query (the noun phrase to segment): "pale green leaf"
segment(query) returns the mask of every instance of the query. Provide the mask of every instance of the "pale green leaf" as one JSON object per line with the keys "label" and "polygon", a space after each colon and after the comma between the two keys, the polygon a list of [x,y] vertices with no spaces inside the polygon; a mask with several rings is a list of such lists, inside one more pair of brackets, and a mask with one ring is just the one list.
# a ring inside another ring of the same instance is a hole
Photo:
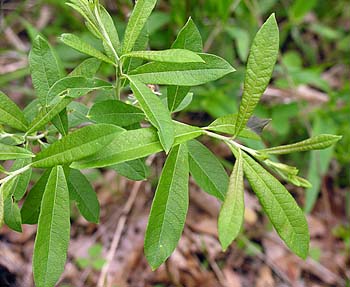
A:
{"label": "pale green leaf", "polygon": [[185,144],[181,144],[173,148],[169,154],[164,166],[162,172],[151,208],[149,219],[145,235],[145,244],[144,242],[145,255],[153,270],[159,267],[171,254],[175,249],[180,238],[183,230],[187,213],[189,200],[188,189],[189,168],[188,163],[188,152]]}
{"label": "pale green leaf", "polygon": [[[163,150],[158,138],[156,130],[153,128],[144,128],[140,129],[126,131],[117,135],[113,141],[107,146],[95,154],[81,161],[73,163],[72,167],[77,169],[90,168],[104,167],[136,159],[145,157]],[[176,122],[174,122],[175,132],[175,140],[174,145],[180,144],[204,134],[201,129]]]}
{"label": "pale green leaf", "polygon": [[93,57],[110,64],[114,65],[113,61],[111,60],[104,54],[86,42],[82,41],[80,38],[75,35],[67,33],[65,33],[61,35],[60,39],[63,43],[80,52],[88,55]]}
{"label": "pale green leaf", "polygon": [[297,255],[304,259],[307,258],[310,239],[307,222],[304,214],[297,204],[292,196],[281,183],[252,158],[243,152],[242,153],[244,161],[243,164],[244,172],[253,190],[257,196],[263,208],[280,237],[281,237],[289,248]]}
{"label": "pale green leaf", "polygon": [[188,63],[192,62],[197,63],[204,63],[204,60],[196,53],[189,50],[181,49],[167,49],[169,50],[153,51],[133,51],[125,54],[121,57],[139,58],[144,59],[150,61],[162,62],[177,63]]}
{"label": "pale green leaf", "polygon": [[107,101],[98,102],[92,106],[88,114],[89,119],[98,123],[107,123],[125,127],[141,121],[146,117],[143,111],[136,107],[117,100],[105,100]]}
{"label": "pale green leaf", "polygon": [[23,113],[15,103],[2,92],[0,90],[0,123],[3,124],[10,126],[14,128],[22,131],[26,131],[27,129],[28,124],[25,118]]}
{"label": "pale green leaf", "polygon": [[55,52],[48,42],[41,36],[37,36],[34,42],[31,50],[29,56],[29,62],[31,73],[33,85],[41,105],[46,105],[46,97],[49,90],[52,85],[59,79],[64,76],[64,73],[58,58]]}
{"label": "pale green leaf", "polygon": [[26,158],[30,158],[34,157],[34,154],[28,150],[20,147],[7,145],[0,143],[0,160],[20,159]]}
{"label": "pale green leaf", "polygon": [[152,84],[186,86],[194,86],[199,85],[222,78],[224,76],[235,71],[235,69],[225,60],[217,56],[209,54],[202,54],[198,53],[205,62],[206,63],[170,63],[152,62],[139,67],[131,72],[130,74],[133,78],[145,83]]}
{"label": "pale green leaf", "polygon": [[[14,196],[15,200],[19,201],[24,195],[26,191],[29,184],[32,173],[32,169],[28,169],[28,170],[16,176],[13,181],[11,194]],[[11,168],[11,172],[19,169],[30,164],[33,160],[30,158],[26,158],[22,159],[17,159],[14,163]]]}
{"label": "pale green leaf", "polygon": [[69,75],[70,76],[81,76],[89,78],[93,78],[97,72],[100,67],[101,63],[102,62],[98,59],[94,58],[89,58],[85,60],[76,67],[74,69]]}
{"label": "pale green leaf", "polygon": [[71,199],[76,201],[77,206],[80,212],[84,217],[87,220],[91,222],[97,223],[99,222],[100,208],[96,193],[90,183],[84,175],[79,171],[74,169],[70,169],[69,174],[68,181],[69,193]]}
{"label": "pale green leaf", "polygon": [[21,211],[22,222],[25,224],[37,224],[39,216],[42,198],[44,193],[45,187],[51,172],[51,169],[47,169],[41,176],[31,189],[22,206]]}
{"label": "pale green leaf", "polygon": [[190,170],[191,174],[198,185],[202,189],[206,192],[216,197],[221,200],[224,200],[228,185],[229,179],[227,174],[224,168],[220,162],[214,154],[207,148],[202,144],[196,140],[192,140],[187,143],[188,150],[189,154],[189,162]]}
{"label": "pale green leaf", "polygon": [[69,164],[74,161],[76,161],[93,154],[107,145],[117,136],[115,135],[124,130],[114,125],[102,124],[97,124],[84,127],[69,134],[51,145],[46,149],[37,154],[33,161],[33,167],[51,167],[57,165]]}
{"label": "pale green leaf", "polygon": [[159,138],[162,145],[165,151],[168,152],[170,149],[174,141],[174,130],[173,123],[171,119],[170,113],[157,96],[144,84],[140,82],[132,77],[129,77],[130,83],[131,88],[141,107],[150,122],[158,131]]}
{"label": "pale green leaf", "polygon": [[[183,110],[189,106],[192,101],[193,97],[193,93],[191,92],[188,93],[184,96],[186,97],[178,97],[179,94],[177,93],[174,98],[175,98],[174,105],[173,104],[170,108],[168,105],[170,111],[170,109],[173,109],[172,112],[175,113]],[[172,87],[186,88],[187,87],[173,86],[169,86],[169,88]],[[177,101],[182,100],[179,102]],[[175,109],[173,108],[176,107]]]}
{"label": "pale green leaf", "polygon": [[[112,18],[106,9],[101,5],[99,5],[99,11],[101,19],[102,25],[103,23],[103,27],[99,28],[103,30],[103,35],[105,35],[104,39],[109,39],[106,41],[110,41],[111,47],[109,45],[105,45],[105,49],[107,53],[107,50],[109,55],[115,57],[115,56],[114,52],[116,53],[117,53],[120,47],[120,45],[119,36],[116,28]],[[113,48],[114,51],[113,51],[111,49]]]}
{"label": "pale green leaf", "polygon": [[322,134],[320,135],[314,136],[308,139],[292,144],[284,145],[271,148],[269,148],[261,150],[263,152],[270,154],[288,154],[288,153],[304,151],[324,149],[330,147],[342,138],[342,136],[339,136],[327,134]]}
{"label": "pale green leaf", "polygon": [[33,268],[34,280],[37,287],[54,287],[64,269],[67,253],[70,235],[70,213],[69,194],[66,180],[63,168],[61,166],[57,166],[52,169],[44,192],[38,224],[38,229],[34,245],[33,260]]}
{"label": "pale green leaf", "polygon": [[242,98],[236,123],[236,130],[235,135],[238,135],[239,133],[246,125],[255,108],[267,86],[270,80],[277,57],[279,46],[279,33],[277,24],[274,13],[272,14],[259,30],[254,39],[252,45],[248,59],[245,78]]}
{"label": "pale green leaf", "polygon": [[124,37],[122,50],[124,54],[129,52],[133,50],[134,45],[138,38],[145,25],[147,20],[150,15],[156,4],[157,0],[138,0],[136,3],[126,28]]}
{"label": "pale green leaf", "polygon": [[218,220],[218,233],[220,242],[223,249],[224,250],[228,249],[227,248],[238,235],[243,224],[244,216],[244,195],[243,172],[243,160],[240,152],[237,158],[231,175],[229,181],[228,189],[223,203],[220,212]]}
{"label": "pale green leaf", "polygon": [[21,221],[21,217],[20,210],[18,206],[18,203],[13,200],[12,196],[9,196],[5,199],[4,204],[4,220],[7,226],[13,230],[18,232],[22,232]]}
{"label": "pale green leaf", "polygon": [[141,159],[135,159],[130,161],[129,161],[110,166],[108,168],[115,170],[117,173],[129,179],[136,181],[144,180],[148,177],[150,173],[149,168],[145,163],[145,161]]}

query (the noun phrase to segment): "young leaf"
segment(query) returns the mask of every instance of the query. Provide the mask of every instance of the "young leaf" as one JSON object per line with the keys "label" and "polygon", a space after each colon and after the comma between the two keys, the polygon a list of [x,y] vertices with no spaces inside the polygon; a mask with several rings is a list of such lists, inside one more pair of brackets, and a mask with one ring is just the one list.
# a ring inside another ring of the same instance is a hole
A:
{"label": "young leaf", "polygon": [[107,53],[111,56],[115,57],[115,53],[117,53],[120,47],[120,43],[118,33],[115,26],[112,18],[106,9],[101,5],[98,6],[102,24],[100,28],[100,29],[103,30],[104,39],[101,40],[107,39],[105,40],[109,41],[112,46],[112,47],[109,46],[104,43],[105,49]]}
{"label": "young leaf", "polygon": [[152,62],[139,67],[131,72],[132,78],[148,84],[172,85],[185,86],[194,86],[199,85],[222,78],[224,76],[235,71],[235,69],[225,60],[217,56],[209,54],[199,54],[205,63],[171,63]]}
{"label": "young leaf", "polygon": [[68,185],[70,198],[76,201],[77,206],[80,212],[84,217],[87,220],[91,222],[98,223],[99,221],[100,208],[98,200],[95,192],[90,183],[83,174],[79,171],[74,169],[70,169],[69,174]]}
{"label": "young leaf", "polygon": [[313,150],[324,149],[330,147],[342,138],[342,136],[339,136],[327,134],[323,134],[315,136],[314,136],[308,139],[301,141],[297,143],[279,146],[277,147],[269,148],[260,150],[269,154],[286,154],[294,152],[306,151]]}
{"label": "young leaf", "polygon": [[189,173],[187,149],[185,143],[174,147],[173,147],[164,165],[152,205],[145,235],[144,249],[146,258],[153,270],[157,268],[169,257],[176,247],[182,233],[184,227],[188,206],[189,197],[188,192],[188,181]]}
{"label": "young leaf", "polygon": [[164,106],[159,97],[158,97],[144,84],[140,82],[132,77],[129,77],[130,83],[131,88],[141,107],[145,113],[148,119],[151,123],[158,131],[159,138],[162,145],[165,151],[168,152],[170,149],[174,141],[174,129],[170,114],[166,107]]}
{"label": "young leaf", "polygon": [[125,162],[114,165],[107,167],[114,170],[119,174],[126,177],[127,178],[136,181],[144,180],[148,177],[150,172],[148,167],[142,159],[137,159]]}
{"label": "young leaf", "polygon": [[244,163],[243,161],[244,172],[252,188],[256,194],[263,208],[280,237],[281,237],[289,248],[297,255],[304,259],[307,258],[310,239],[307,222],[303,212],[299,207],[292,196],[279,181],[268,172],[264,168],[248,155],[242,152]]}
{"label": "young leaf", "polygon": [[11,228],[13,230],[18,232],[22,232],[21,221],[21,217],[20,210],[17,203],[13,200],[12,196],[9,196],[5,199],[4,204],[4,220],[7,226]]}
{"label": "young leaf", "polygon": [[82,76],[88,78],[93,78],[99,69],[101,64],[101,62],[99,59],[93,58],[89,58],[85,60],[76,67],[74,69],[69,75],[70,76]]}
{"label": "young leaf", "polygon": [[0,124],[4,124],[10,126],[14,128],[22,131],[26,131],[27,129],[28,124],[25,118],[23,113],[14,102],[9,99],[4,93],[0,91]]}
{"label": "young leaf", "polygon": [[0,143],[0,160],[20,159],[26,158],[30,158],[34,157],[34,154],[28,150],[20,147],[7,145]]}
{"label": "young leaf", "polygon": [[155,51],[134,51],[123,55],[122,57],[141,58],[150,61],[162,62],[177,63],[188,63],[192,62],[197,63],[204,63],[204,61],[198,54],[193,52],[189,50],[181,49],[167,49],[169,50]]}
{"label": "young leaf", "polygon": [[33,161],[33,167],[52,167],[52,166],[68,164],[93,154],[110,143],[115,137],[119,133],[124,130],[114,125],[102,124],[97,124],[84,127],[74,132],[69,134],[51,145],[46,149],[37,154]]}
{"label": "young leaf", "polygon": [[[15,200],[19,201],[24,195],[27,189],[32,173],[32,169],[28,169],[28,170],[18,175],[13,179],[12,190],[11,195],[13,195],[15,199]],[[31,158],[25,158],[23,159],[18,159],[16,160],[11,168],[11,172],[19,169],[25,166],[30,164],[32,162]]]}
{"label": "young leaf", "polygon": [[[158,138],[156,130],[153,128],[143,128],[141,129],[131,130],[118,134],[110,144],[95,154],[81,161],[73,163],[71,167],[78,169],[91,168],[104,167],[136,159],[145,157],[163,150]],[[204,134],[201,129],[176,122],[174,122],[175,130],[175,140],[174,145],[180,144]]]}
{"label": "young leaf", "polygon": [[98,123],[107,123],[125,127],[141,121],[146,117],[142,110],[134,106],[130,105],[118,100],[105,100],[107,101],[98,102],[92,106],[88,114],[88,118]]}
{"label": "young leaf", "polygon": [[136,3],[126,28],[124,38],[122,50],[124,55],[125,54],[133,50],[134,45],[145,25],[147,20],[150,15],[156,4],[157,0],[138,0]]}
{"label": "young leaf", "polygon": [[[229,114],[231,115],[226,115],[219,118],[212,122],[206,129],[213,131],[234,135],[235,133],[236,126],[235,125],[237,117],[237,114]],[[260,137],[255,133],[251,130],[247,128],[243,128],[240,132],[238,136],[240,137],[252,139],[256,140],[260,140]]]}
{"label": "young leaf", "polygon": [[[175,41],[172,45],[171,49],[186,49],[194,52],[201,53],[203,49],[202,40],[201,36],[196,26],[190,17],[187,22],[183,28],[179,32]],[[182,86],[169,86],[167,89],[167,97],[168,107],[171,112],[175,112],[190,90],[190,87]]]}
{"label": "young leaf", "polygon": [[63,43],[80,52],[93,57],[110,64],[114,65],[114,62],[111,60],[104,54],[86,42],[83,41],[78,37],[72,34],[66,33],[65,33],[61,35],[60,39]]}
{"label": "young leaf", "polygon": [[37,36],[34,42],[31,50],[29,56],[29,64],[30,66],[33,85],[41,105],[46,105],[46,97],[49,90],[52,85],[58,80],[64,76],[64,73],[58,58],[55,52],[48,42],[43,38],[41,36]]}
{"label": "young leaf", "polygon": [[45,188],[47,182],[51,172],[51,169],[47,169],[41,176],[34,186],[31,189],[28,195],[25,200],[21,209],[21,215],[23,224],[37,224],[39,216],[41,203]]}
{"label": "young leaf", "polygon": [[33,268],[34,280],[37,287],[54,287],[64,269],[68,248],[70,233],[70,215],[69,194],[66,180],[63,168],[60,166],[55,166],[51,172],[45,190],[42,201],[40,214],[38,224],[38,229],[34,245],[33,262]]}
{"label": "young leaf", "polygon": [[228,189],[223,203],[220,212],[218,220],[218,233],[220,242],[224,252],[227,248],[238,235],[243,224],[244,216],[244,195],[243,172],[243,161],[242,156],[240,152],[237,158],[231,175],[229,181]]}
{"label": "young leaf", "polygon": [[270,80],[277,57],[279,46],[279,33],[277,24],[274,13],[272,14],[259,30],[254,39],[248,58],[242,98],[236,123],[236,128],[235,135],[238,135],[241,130],[245,127],[257,104],[261,96],[265,90]]}
{"label": "young leaf", "polygon": [[191,174],[200,188],[201,188],[206,192],[214,196],[223,201],[225,198],[229,181],[228,176],[224,168],[220,162],[213,153],[202,144],[196,140],[192,140],[187,143],[189,158],[189,165]]}

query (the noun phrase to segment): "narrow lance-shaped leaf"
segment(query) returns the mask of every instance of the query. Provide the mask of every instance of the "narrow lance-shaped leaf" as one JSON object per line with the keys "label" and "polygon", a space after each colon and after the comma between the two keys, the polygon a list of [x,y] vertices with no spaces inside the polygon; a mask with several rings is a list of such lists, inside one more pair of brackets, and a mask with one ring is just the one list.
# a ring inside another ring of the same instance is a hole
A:
{"label": "narrow lance-shaped leaf", "polygon": [[54,287],[64,269],[68,248],[70,233],[70,215],[69,194],[66,180],[63,168],[61,166],[57,166],[52,169],[46,186],[42,202],[38,225],[38,229],[34,245],[33,262],[33,268],[34,280],[37,287]]}
{"label": "narrow lance-shaped leaf", "polygon": [[144,27],[148,18],[150,15],[156,4],[157,0],[138,0],[136,3],[126,28],[124,37],[122,50],[124,54],[132,51],[136,41]]}
{"label": "narrow lance-shaped leaf", "polygon": [[70,198],[76,201],[77,206],[80,212],[84,217],[87,220],[91,222],[98,223],[99,221],[100,208],[98,200],[95,192],[90,183],[83,174],[79,171],[74,169],[70,169],[69,174],[69,178],[68,183]]}
{"label": "narrow lance-shaped leaf", "polygon": [[[15,200],[19,201],[24,195],[27,189],[32,173],[32,169],[28,169],[28,170],[16,176],[13,181],[11,195],[13,195],[15,199]],[[23,159],[18,159],[16,160],[11,168],[11,172],[19,169],[25,166],[30,164],[33,160],[30,158],[25,158]]]}
{"label": "narrow lance-shaped leaf", "polygon": [[34,154],[32,153],[28,150],[20,147],[7,145],[0,143],[0,160],[20,159],[25,158],[29,158],[34,157]]}
{"label": "narrow lance-shaped leaf", "polygon": [[[145,157],[163,150],[162,146],[159,141],[159,138],[155,129],[153,128],[143,128],[141,129],[126,131],[117,135],[110,144],[95,154],[78,162],[73,163],[71,167],[78,169],[91,168],[104,167],[136,159]],[[202,129],[176,122],[174,122],[175,132],[175,138],[174,145],[180,144],[204,134]]]}
{"label": "narrow lance-shaped leaf", "polygon": [[167,49],[169,50],[155,51],[134,51],[123,55],[122,57],[141,58],[150,61],[164,62],[175,63],[188,63],[192,62],[197,63],[204,63],[204,61],[198,54],[193,52],[189,50],[181,49]]}
{"label": "narrow lance-shaped leaf", "polygon": [[13,230],[18,232],[22,232],[22,226],[20,210],[17,202],[13,200],[12,196],[9,196],[5,199],[4,204],[4,219],[7,226]]}
{"label": "narrow lance-shaped leaf", "polygon": [[153,269],[157,268],[169,257],[176,247],[182,233],[184,227],[188,206],[188,180],[189,174],[187,146],[183,144],[175,147],[171,150],[163,168],[159,182],[152,205],[148,223],[145,236],[145,253],[147,260]]}
{"label": "narrow lance-shaped leaf", "polygon": [[66,33],[61,35],[60,39],[63,43],[80,52],[88,55],[93,57],[110,64],[114,65],[113,61],[111,60],[104,54],[86,42],[83,41],[78,37],[72,34]]}
{"label": "narrow lance-shaped leaf", "polygon": [[29,56],[29,63],[31,71],[32,81],[41,105],[46,105],[46,97],[49,90],[52,85],[59,79],[64,76],[63,70],[59,61],[58,57],[53,49],[45,39],[40,36],[37,36],[34,42],[31,50]]}
{"label": "narrow lance-shaped leaf", "polygon": [[107,123],[125,127],[141,121],[146,117],[142,110],[136,107],[117,100],[105,100],[107,101],[98,102],[92,106],[89,112],[87,117],[93,121],[100,123]]}
{"label": "narrow lance-shaped leaf", "polygon": [[166,85],[189,86],[194,86],[199,85],[222,78],[224,76],[235,71],[235,69],[225,60],[217,56],[209,54],[202,54],[198,53],[205,62],[206,63],[170,63],[152,62],[139,67],[130,73],[134,79],[138,80],[144,83]]}
{"label": "narrow lance-shaped leaf", "polygon": [[18,107],[15,103],[2,92],[0,90],[0,123],[3,124],[10,126],[14,128],[22,131],[26,131],[27,129],[28,124],[25,118],[23,113]]}
{"label": "narrow lance-shaped leaf", "polygon": [[47,169],[41,176],[31,189],[22,206],[21,211],[22,222],[25,224],[37,224],[40,212],[41,203],[42,199],[45,189],[45,187],[51,172],[51,169]]}
{"label": "narrow lance-shaped leaf", "polygon": [[144,180],[148,177],[150,172],[148,167],[143,159],[135,159],[130,161],[129,161],[110,166],[107,168],[110,168],[114,170],[119,174],[126,177],[127,178],[136,181]]}
{"label": "narrow lance-shaped leaf", "polygon": [[51,145],[46,149],[37,154],[33,161],[33,167],[51,167],[57,165],[61,165],[68,164],[93,154],[110,143],[115,138],[116,134],[121,132],[124,130],[114,125],[102,124],[97,124],[84,127],[74,132],[69,134]]}
{"label": "narrow lance-shaped leaf", "polygon": [[284,145],[276,147],[264,149],[262,151],[267,153],[270,154],[288,154],[288,153],[304,151],[324,149],[330,147],[342,138],[342,136],[339,136],[327,134],[322,134],[320,135],[314,136],[308,139],[292,144]]}
{"label": "narrow lance-shaped leaf", "polygon": [[310,239],[307,222],[304,214],[297,204],[292,196],[280,182],[253,159],[245,153],[242,152],[244,163],[243,161],[244,172],[253,190],[256,194],[263,208],[280,237],[293,252],[304,259],[307,258]]}
{"label": "narrow lance-shaped leaf", "polygon": [[239,155],[236,160],[232,173],[230,177],[228,188],[224,201],[221,208],[218,220],[218,233],[220,242],[223,249],[224,250],[228,249],[227,248],[238,235],[243,224],[244,216],[244,195],[243,172],[243,161],[242,156],[240,151]]}
{"label": "narrow lance-shaped leaf", "polygon": [[270,80],[277,57],[279,45],[279,33],[277,24],[274,13],[272,14],[259,30],[254,39],[250,52],[247,63],[246,73],[244,83],[243,93],[238,115],[236,122],[236,130],[235,135],[238,135],[239,133],[245,126],[248,121],[267,86]]}
{"label": "narrow lance-shaped leaf", "polygon": [[151,123],[158,131],[160,141],[165,151],[168,152],[170,149],[174,141],[174,129],[170,114],[166,107],[164,106],[159,97],[158,97],[144,84],[140,82],[132,77],[129,77],[131,88],[141,107],[145,113],[148,119]]}
{"label": "narrow lance-shaped leaf", "polygon": [[224,168],[220,162],[213,153],[202,144],[196,140],[192,140],[187,143],[188,150],[189,154],[189,165],[191,174],[200,188],[201,188],[206,192],[216,197],[221,200],[224,200],[229,180],[226,172]]}
{"label": "narrow lance-shaped leaf", "polygon": [[85,60],[76,67],[74,69],[69,75],[70,76],[82,76],[88,78],[93,78],[97,72],[100,67],[101,63],[102,62],[98,59],[94,58],[89,58]]}

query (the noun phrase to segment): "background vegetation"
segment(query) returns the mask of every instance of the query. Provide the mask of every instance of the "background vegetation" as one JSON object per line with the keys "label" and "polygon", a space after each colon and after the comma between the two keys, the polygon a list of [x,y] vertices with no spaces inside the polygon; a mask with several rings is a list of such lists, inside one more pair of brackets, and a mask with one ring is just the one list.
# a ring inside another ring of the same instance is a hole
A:
{"label": "background vegetation", "polygon": [[[310,231],[312,236],[310,258],[303,263],[280,245],[256,202],[252,200],[248,204],[245,216],[246,231],[227,253],[220,252],[217,244],[215,219],[218,211],[218,203],[197,193],[198,189],[193,183],[191,195],[192,203],[185,232],[178,249],[166,266],[153,273],[145,263],[142,250],[143,235],[153,193],[154,186],[143,183],[132,183],[114,173],[91,172],[88,177],[94,182],[102,207],[101,225],[89,224],[80,218],[73,218],[72,241],[68,264],[60,286],[95,286],[101,274],[100,269],[108,265],[111,285],[120,286],[230,286],[284,286],[280,284],[304,286],[342,286],[349,284],[350,216],[350,84],[349,80],[350,44],[350,9],[348,1],[294,1],[256,0],[234,1],[223,0],[159,1],[148,23],[149,45],[153,50],[169,48],[179,30],[191,16],[201,32],[205,51],[219,55],[232,64],[238,71],[219,81],[193,89],[193,102],[176,116],[178,120],[204,126],[214,118],[236,112],[240,98],[245,64],[252,39],[259,27],[271,13],[275,11],[280,31],[280,52],[273,78],[255,115],[273,120],[266,128],[262,136],[267,147],[296,141],[321,133],[342,134],[343,138],[334,148],[285,156],[284,162],[297,166],[314,187],[306,190],[288,186],[308,215]],[[38,33],[43,34],[56,48],[67,69],[75,67],[85,56],[60,43],[56,37],[65,32],[73,32],[99,49],[98,42],[86,31],[82,18],[60,0],[28,0],[24,1],[1,1],[0,46],[0,88],[24,107],[34,99],[27,58],[31,42]],[[0,232],[0,283],[17,280],[18,286],[31,286],[30,264],[34,234],[29,225],[22,234],[16,234],[4,228]],[[123,31],[133,4],[128,0],[107,1],[103,3],[113,16],[119,32]],[[223,162],[228,166],[232,165],[229,151],[223,146],[209,140],[205,143],[216,153],[221,155]],[[150,178],[156,183],[163,156],[157,155],[153,160]],[[100,77],[112,80],[114,71],[106,65],[100,69]],[[120,225],[124,230],[117,249],[110,248],[110,242],[117,237]],[[130,191],[139,190],[137,198],[130,197]],[[133,208],[124,207],[127,200],[133,204]],[[247,201],[251,200],[250,191],[246,190]],[[120,220],[127,220],[123,227]],[[103,93],[95,97],[103,99]]]}

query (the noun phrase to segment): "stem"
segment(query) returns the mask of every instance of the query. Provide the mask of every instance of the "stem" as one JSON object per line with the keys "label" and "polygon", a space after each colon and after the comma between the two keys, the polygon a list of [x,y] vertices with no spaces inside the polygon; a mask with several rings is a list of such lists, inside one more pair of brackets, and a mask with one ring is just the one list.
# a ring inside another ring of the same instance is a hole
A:
{"label": "stem", "polygon": [[47,134],[47,132],[44,132],[44,133],[34,136],[26,136],[26,139],[34,141],[40,139],[44,138]]}
{"label": "stem", "polygon": [[7,182],[18,175],[25,172],[25,171],[29,170],[32,164],[29,164],[19,169],[12,172],[6,177],[0,180],[0,185],[1,185]]}

